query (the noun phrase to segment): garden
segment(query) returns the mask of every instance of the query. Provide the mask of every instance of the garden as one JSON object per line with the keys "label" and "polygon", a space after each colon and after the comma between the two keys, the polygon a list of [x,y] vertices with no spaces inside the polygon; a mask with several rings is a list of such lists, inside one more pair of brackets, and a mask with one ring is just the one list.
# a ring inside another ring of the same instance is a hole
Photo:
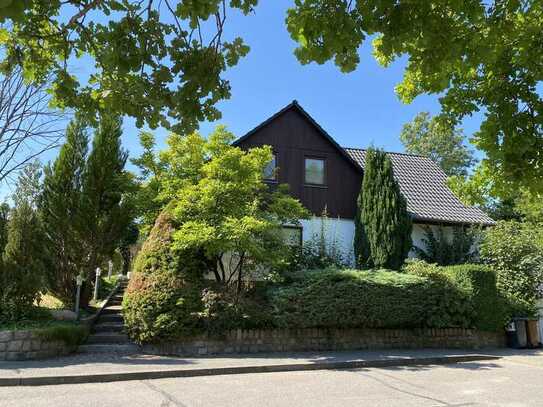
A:
{"label": "garden", "polygon": [[147,149],[138,163],[145,174],[140,193],[156,205],[147,208],[142,226],[146,239],[135,261],[133,272],[123,303],[126,327],[132,339],[141,344],[174,341],[201,335],[220,338],[237,329],[396,329],[463,328],[487,332],[502,332],[512,317],[534,317],[543,271],[541,230],[535,222],[502,221],[487,230],[457,228],[450,240],[442,233],[427,229],[426,248],[417,250],[423,260],[407,259],[411,247],[411,221],[387,156],[376,149],[368,154],[357,219],[355,244],[356,268],[349,266],[333,245],[318,236],[301,246],[291,246],[282,236],[282,225],[295,224],[309,215],[299,202],[289,196],[285,186],[269,189],[261,178],[272,151],[267,146],[244,151],[230,145],[234,137],[220,126],[207,140],[195,132],[184,138],[172,134],[168,139],[168,147],[160,153],[154,152],[154,140],[150,134],[142,134],[142,145]]}
{"label": "garden", "polygon": [[[89,327],[79,322],[95,312],[116,284],[116,274],[131,272],[131,278],[123,300],[124,327],[132,340],[143,345],[170,342],[202,336],[222,339],[234,330],[329,329],[472,329],[482,332],[504,333],[504,326],[514,317],[535,317],[543,273],[543,236],[536,210],[523,218],[502,220],[487,229],[458,227],[450,238],[440,229],[426,228],[425,248],[414,247],[419,259],[410,259],[412,223],[388,156],[380,150],[369,150],[358,205],[354,246],[355,264],[350,263],[332,243],[317,235],[300,246],[285,238],[283,225],[295,225],[312,215],[289,193],[286,185],[267,186],[262,177],[273,152],[266,146],[246,151],[232,145],[235,136],[219,125],[207,138],[195,132],[185,136],[170,133],[165,150],[157,151],[153,133],[141,132],[142,155],[132,161],[140,169],[137,176],[124,169],[128,156],[120,145],[121,120],[105,115],[97,127],[75,119],[69,126],[57,160],[43,167],[38,163],[27,166],[18,179],[12,206],[3,205],[0,233],[3,249],[0,265],[0,329],[5,330],[35,330],[41,337],[63,341],[72,348],[86,339]],[[76,304],[77,280],[81,281],[78,316],[72,312]],[[113,276],[96,276],[98,268],[113,270]],[[132,262],[131,254],[139,246],[139,252]],[[87,135],[93,129],[92,144]]]}

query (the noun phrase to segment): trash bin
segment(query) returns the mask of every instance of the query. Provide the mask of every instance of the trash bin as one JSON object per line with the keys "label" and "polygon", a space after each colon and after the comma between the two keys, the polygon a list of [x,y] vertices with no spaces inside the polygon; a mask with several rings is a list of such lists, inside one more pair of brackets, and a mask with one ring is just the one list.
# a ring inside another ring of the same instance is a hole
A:
{"label": "trash bin", "polygon": [[506,331],[506,341],[507,347],[517,349],[520,347],[518,341],[516,328],[514,322],[512,322],[507,325],[505,329]]}
{"label": "trash bin", "polygon": [[511,323],[507,325],[506,329],[507,341],[507,345],[508,347],[517,349],[526,348],[528,343],[527,336],[526,319],[522,318],[515,318]]}
{"label": "trash bin", "polygon": [[528,344],[527,333],[526,322],[526,318],[518,318],[514,320],[517,335],[517,339],[519,346],[519,348],[526,348]]}
{"label": "trash bin", "polygon": [[527,338],[528,346],[531,348],[536,348],[540,346],[541,344],[539,333],[538,320],[536,319],[529,319],[526,321],[527,333]]}

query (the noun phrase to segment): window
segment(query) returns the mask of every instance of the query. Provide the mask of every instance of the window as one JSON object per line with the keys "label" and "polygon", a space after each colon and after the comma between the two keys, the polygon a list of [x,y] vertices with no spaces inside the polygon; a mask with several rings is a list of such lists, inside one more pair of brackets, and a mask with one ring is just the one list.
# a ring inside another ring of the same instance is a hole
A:
{"label": "window", "polygon": [[302,228],[297,226],[283,226],[282,231],[284,241],[288,246],[295,247],[302,247]]}
{"label": "window", "polygon": [[274,152],[272,155],[272,159],[265,168],[263,176],[264,180],[267,180],[272,181],[276,180],[276,155]]}
{"label": "window", "polygon": [[305,183],[315,185],[325,185],[325,160],[321,158],[305,158]]}

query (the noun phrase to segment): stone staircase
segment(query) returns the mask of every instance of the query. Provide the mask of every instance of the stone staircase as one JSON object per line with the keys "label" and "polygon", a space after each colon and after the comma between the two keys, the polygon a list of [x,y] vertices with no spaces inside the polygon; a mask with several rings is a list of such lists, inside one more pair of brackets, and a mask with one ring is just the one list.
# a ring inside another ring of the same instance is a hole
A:
{"label": "stone staircase", "polygon": [[90,352],[97,353],[110,352],[127,353],[138,352],[139,348],[136,344],[132,343],[124,331],[124,322],[122,312],[122,301],[125,290],[129,280],[121,280],[117,291],[109,300],[105,307],[100,314],[92,329],[92,331],[84,345],[79,346],[79,352]]}

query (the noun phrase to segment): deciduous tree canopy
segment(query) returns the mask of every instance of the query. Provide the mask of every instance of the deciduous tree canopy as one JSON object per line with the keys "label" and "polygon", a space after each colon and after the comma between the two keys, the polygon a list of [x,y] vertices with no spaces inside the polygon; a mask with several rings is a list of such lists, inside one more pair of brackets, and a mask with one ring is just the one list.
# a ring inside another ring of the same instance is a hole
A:
{"label": "deciduous tree canopy", "polygon": [[[231,7],[249,13],[258,0],[217,0],[165,1],[101,0],[2,0],[0,4],[0,44],[5,47],[2,69],[7,70],[14,66],[21,66],[27,79],[41,81],[52,73],[55,105],[73,107],[88,114],[88,118],[96,120],[99,111],[106,110],[110,113],[135,117],[139,126],[146,122],[152,128],[159,126],[169,127],[172,118],[177,129],[194,129],[198,121],[219,119],[220,115],[215,106],[217,102],[230,96],[230,85],[221,75],[228,66],[232,66],[249,51],[240,38],[224,42],[223,33],[227,12]],[[81,84],[75,76],[73,60],[82,57],[89,58],[96,65],[87,82]]]}
{"label": "deciduous tree canopy", "polygon": [[409,153],[427,156],[437,163],[448,176],[458,175],[463,176],[467,175],[467,171],[474,163],[473,153],[464,143],[464,136],[462,130],[455,127],[437,117],[432,117],[426,112],[422,112],[417,115],[412,122],[405,124],[400,135],[400,139],[404,145],[407,152]]}
{"label": "deciduous tree canopy", "polygon": [[508,0],[488,2],[480,0],[451,0],[447,1],[409,0],[298,0],[288,14],[287,23],[290,34],[300,44],[294,53],[302,63],[334,61],[343,72],[353,71],[359,63],[358,48],[367,37],[373,38],[374,54],[380,64],[387,67],[400,56],[407,55],[408,61],[403,80],[395,89],[401,100],[408,103],[421,93],[439,94],[444,116],[457,123],[464,117],[481,110],[486,115],[479,130],[474,136],[474,143],[487,154],[489,167],[495,182],[513,186],[523,185],[541,191],[543,187],[543,103],[540,86],[543,79],[543,3],[539,0]]}

